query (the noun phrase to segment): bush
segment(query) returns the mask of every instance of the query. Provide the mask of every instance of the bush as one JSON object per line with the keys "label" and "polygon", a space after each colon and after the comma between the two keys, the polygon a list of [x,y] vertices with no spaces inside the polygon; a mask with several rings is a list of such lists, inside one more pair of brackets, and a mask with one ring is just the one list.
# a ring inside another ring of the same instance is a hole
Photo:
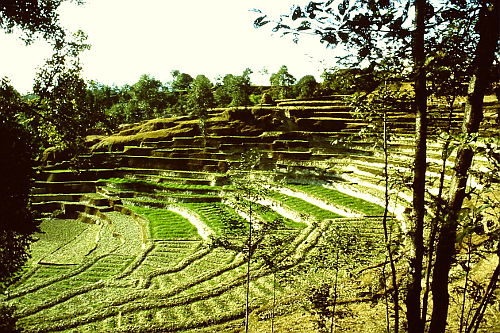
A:
{"label": "bush", "polygon": [[254,105],[260,104],[262,99],[262,95],[260,94],[251,94],[249,97],[251,104]]}
{"label": "bush", "polygon": [[263,93],[261,97],[260,105],[261,104],[274,104],[274,101],[272,97],[269,93]]}

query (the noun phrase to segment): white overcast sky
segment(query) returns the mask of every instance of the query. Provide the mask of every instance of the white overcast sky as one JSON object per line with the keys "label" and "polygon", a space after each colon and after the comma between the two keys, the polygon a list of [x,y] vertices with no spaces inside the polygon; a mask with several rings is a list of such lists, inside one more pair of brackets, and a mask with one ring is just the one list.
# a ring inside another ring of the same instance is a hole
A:
{"label": "white overcast sky", "polygon": [[[292,4],[305,4],[306,0],[141,0],[87,0],[84,5],[78,6],[69,2],[60,7],[60,19],[63,26],[72,32],[80,29],[88,34],[88,42],[93,47],[81,55],[84,78],[110,85],[134,84],[142,74],[148,74],[164,82],[171,81],[170,71],[176,69],[194,76],[204,74],[214,81],[217,76],[230,73],[239,75],[247,66],[255,72],[251,79],[257,84],[268,84],[269,74],[258,74],[265,68],[271,73],[277,71],[281,65],[287,65],[291,74],[298,79],[307,74],[315,75],[317,80],[325,67],[335,66],[334,51],[321,44],[317,38],[304,36],[297,45],[289,38],[281,38],[279,33],[275,34],[271,32],[272,25],[257,29],[252,26],[257,14],[249,10],[255,7],[272,16],[287,13]],[[43,65],[45,59],[51,55],[51,48],[43,41],[38,41],[27,47],[14,35],[8,35],[0,31],[0,77],[8,77],[16,89],[24,93],[31,90],[36,68]]]}

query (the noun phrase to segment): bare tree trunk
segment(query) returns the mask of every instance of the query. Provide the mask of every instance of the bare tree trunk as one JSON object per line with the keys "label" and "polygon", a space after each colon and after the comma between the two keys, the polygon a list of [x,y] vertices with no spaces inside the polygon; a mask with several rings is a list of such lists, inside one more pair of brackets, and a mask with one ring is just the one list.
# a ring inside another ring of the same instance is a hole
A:
{"label": "bare tree trunk", "polygon": [[[430,232],[427,243],[427,257],[426,270],[427,274],[425,278],[425,288],[422,303],[422,320],[425,325],[427,316],[432,270],[434,264],[434,260],[436,240],[439,233],[440,223],[442,220],[443,212],[445,208],[443,196],[445,176],[447,167],[447,161],[449,157],[448,149],[451,143],[451,134],[446,140],[443,146],[441,154],[442,163],[440,173],[438,192],[436,199],[438,202],[436,209],[435,215],[432,220],[431,225]],[[448,120],[446,129],[446,133],[451,133],[452,126],[453,108],[456,98],[454,95],[448,102]]]}
{"label": "bare tree trunk", "polygon": [[409,257],[410,270],[406,300],[408,328],[408,333],[422,333],[424,328],[421,318],[421,306],[420,299],[422,288],[421,286],[424,251],[423,234],[425,212],[425,192],[427,137],[427,100],[425,62],[425,50],[424,46],[425,28],[426,0],[415,0],[415,28],[413,41],[415,88],[416,126],[416,142],[414,162],[413,195],[413,219],[410,232],[411,242],[411,251]]}
{"label": "bare tree trunk", "polygon": [[487,306],[493,296],[500,274],[500,244],[497,244],[497,256],[499,261],[495,270],[493,273],[487,288],[478,308],[477,309],[469,325],[465,331],[467,333],[473,332],[473,333],[477,332]]}
{"label": "bare tree trunk", "polygon": [[[250,284],[251,262],[252,254],[253,250],[252,239],[252,230],[253,226],[252,221],[252,202],[250,199],[249,223],[248,246],[248,254],[246,272],[246,291],[245,314],[245,332],[248,333],[249,331],[250,298]],[[250,198],[250,193],[248,193],[248,197]]]}
{"label": "bare tree trunk", "polygon": [[[396,271],[393,253],[391,245],[391,240],[389,236],[388,225],[387,225],[389,202],[389,185],[388,162],[388,140],[387,117],[387,112],[384,110],[383,117],[383,140],[384,162],[384,181],[385,185],[384,196],[384,211],[382,223],[384,232],[384,237],[387,254],[388,255],[391,272],[391,278],[394,290],[393,298],[394,312],[394,333],[399,333],[399,287],[397,281],[397,271]],[[388,333],[390,329],[389,319],[388,322]]]}
{"label": "bare tree trunk", "polygon": [[458,151],[453,176],[450,187],[447,203],[448,210],[438,240],[436,255],[436,262],[434,266],[432,286],[433,308],[430,331],[438,333],[445,331],[449,304],[448,281],[448,276],[455,251],[455,242],[458,223],[458,217],[466,192],[466,184],[468,177],[468,173],[474,153],[469,144],[472,139],[478,132],[480,124],[483,118],[483,101],[486,88],[488,84],[488,72],[492,65],[499,36],[499,12],[497,0],[493,0],[489,3],[485,3],[480,13],[479,24],[480,39],[476,49],[476,53],[474,61],[475,71],[470,83],[468,99],[466,105],[462,130],[465,136]]}

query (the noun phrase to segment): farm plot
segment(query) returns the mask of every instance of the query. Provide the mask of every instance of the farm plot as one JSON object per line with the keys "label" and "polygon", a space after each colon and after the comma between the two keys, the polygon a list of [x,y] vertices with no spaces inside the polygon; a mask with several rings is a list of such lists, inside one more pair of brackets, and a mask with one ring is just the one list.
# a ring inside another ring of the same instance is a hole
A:
{"label": "farm plot", "polygon": [[189,209],[199,216],[206,225],[218,235],[240,235],[247,227],[247,222],[231,207],[222,203],[215,202],[213,203],[190,203],[180,204],[180,205]]}
{"label": "farm plot", "polygon": [[133,277],[142,277],[151,273],[159,269],[171,269],[180,263],[180,262],[200,249],[202,242],[198,241],[154,241],[154,245],[151,251],[147,253],[140,265],[137,267],[131,275]]}
{"label": "farm plot", "polygon": [[130,190],[142,192],[162,191],[167,192],[176,192],[180,191],[197,193],[204,192],[211,192],[215,194],[222,190],[230,190],[234,187],[228,185],[224,186],[200,184],[178,183],[173,177],[171,182],[165,181],[155,181],[130,178],[111,178],[109,179],[101,179],[100,182],[106,183],[112,187],[125,190]]}
{"label": "farm plot", "polygon": [[[60,330],[80,332],[91,331],[140,331],[146,328],[174,329],[204,327],[215,323],[242,318],[244,314],[246,269],[244,256],[234,251],[219,247],[213,248],[202,246],[203,242],[186,240],[168,241],[154,241],[154,246],[144,252],[146,258],[129,274],[122,274],[128,271],[128,266],[135,260],[134,256],[118,254],[103,256],[80,272],[25,295],[24,300],[32,299],[34,303],[19,302],[22,297],[13,298],[12,301],[21,305],[19,316],[22,327],[27,331],[47,332]],[[259,259],[252,262],[250,293],[251,305],[252,309],[269,302],[272,297],[273,285],[269,270],[265,268]],[[310,232],[315,228],[309,227],[299,231],[299,235],[290,243],[285,252],[287,257],[294,261],[300,260],[309,250],[320,233]],[[156,266],[149,265],[156,261]]]}
{"label": "farm plot", "polygon": [[326,202],[345,207],[351,210],[360,212],[366,215],[377,216],[383,215],[384,208],[378,205],[359,198],[348,195],[333,189],[318,185],[298,185],[287,185],[288,187],[311,195],[325,201]]}
{"label": "farm plot", "polygon": [[[124,248],[138,247],[140,243],[128,243],[128,239],[138,235],[138,227],[133,221],[125,218],[116,212],[107,215],[112,224],[103,230],[121,236],[112,238],[120,240],[116,251],[111,251],[80,272],[21,297],[13,298],[13,302],[21,305],[20,324],[28,331],[74,330],[79,332],[88,330],[101,331],[137,331],[145,328],[174,329],[201,327],[228,320],[241,319],[244,314],[245,291],[244,286],[246,269],[244,256],[234,251],[218,247],[212,249],[202,246],[200,241],[180,240],[154,241],[152,248],[144,252],[144,260],[130,274],[124,275],[128,267],[136,258],[133,254],[136,250],[124,251]],[[273,286],[269,270],[262,266],[263,262],[257,259],[252,262],[250,296],[252,310],[272,300]],[[314,245],[321,232],[314,227],[298,229],[298,234],[284,252],[291,265],[305,256]],[[222,206],[223,211],[235,218],[242,218],[226,206]],[[204,204],[196,208],[207,208]],[[221,229],[225,226],[219,221]]]}
{"label": "farm plot", "polygon": [[35,264],[39,262],[54,264],[77,264],[81,262],[85,256],[96,247],[97,238],[100,230],[100,226],[86,224],[75,220],[47,219],[41,222],[40,228],[42,232],[35,235],[39,240],[31,245],[31,258],[28,264]]}
{"label": "farm plot", "polygon": [[296,212],[300,215],[304,215],[309,216],[316,220],[331,219],[342,217],[334,212],[321,208],[302,199],[284,194],[276,191],[270,191],[268,196],[282,205],[286,206],[289,209]]}
{"label": "farm plot", "polygon": [[[241,201],[232,208],[229,202],[187,202],[174,204],[168,201],[169,196],[185,195],[202,196],[203,191],[212,191],[215,187],[208,185],[175,184],[176,191],[164,190],[143,181],[132,183],[142,189],[138,198],[138,192],[130,191],[135,205],[124,207],[117,205],[114,211],[96,214],[98,225],[79,225],[78,236],[91,228],[99,228],[94,238],[94,247],[68,270],[61,265],[38,265],[22,283],[24,290],[14,288],[7,304],[17,304],[19,321],[23,330],[40,332],[63,331],[75,332],[171,330],[193,329],[245,318],[245,312],[247,260],[245,255],[246,237],[249,224],[241,207],[251,205],[256,218],[265,223],[283,222],[276,229],[254,234],[255,251],[250,264],[250,302],[252,310],[269,305],[275,293],[278,298],[287,293],[288,289],[275,285],[270,266],[287,275],[307,274],[293,268],[322,257],[331,242],[330,230],[341,230],[347,247],[364,250],[357,262],[367,264],[379,258],[379,247],[375,246],[380,239],[375,219],[342,219],[336,213],[312,204],[301,198],[269,190],[266,198],[258,202]],[[191,220],[191,213],[215,233],[208,243],[200,236],[196,225]],[[273,209],[273,203],[303,216],[308,225],[283,217],[280,210]],[[61,235],[60,251],[71,255],[74,237]],[[317,191],[298,186],[295,190],[305,192],[326,201]],[[116,193],[126,193],[129,189],[115,188]],[[231,193],[220,190],[219,194],[229,198]],[[174,206],[190,214],[176,213]],[[84,244],[89,244],[89,238],[79,237]],[[47,249],[38,256],[46,257]]]}
{"label": "farm plot", "polygon": [[[9,303],[18,306],[21,310],[22,317],[36,316],[46,316],[48,312],[44,311],[72,299],[73,297],[87,292],[94,289],[95,285],[118,274],[126,268],[132,261],[134,257],[117,255],[110,255],[97,259],[89,265],[85,266],[80,269],[76,268],[71,271],[52,270],[50,280],[45,283],[34,284],[25,292],[22,290],[12,290],[13,294]],[[80,308],[81,304],[76,302],[72,308]],[[25,319],[29,322],[35,319]],[[30,287],[25,284],[25,288]]]}
{"label": "farm plot", "polygon": [[219,248],[216,248],[199,260],[192,263],[181,270],[167,274],[160,275],[153,279],[152,284],[155,284],[170,293],[178,294],[185,290],[217,277],[227,272],[235,270],[235,268],[241,267],[244,262],[241,258],[235,260],[234,254],[230,251]]}
{"label": "farm plot", "polygon": [[180,240],[197,240],[201,239],[195,226],[190,223],[188,219],[176,213],[166,209],[156,209],[132,206],[128,206],[132,211],[147,218],[149,222],[149,228],[152,240],[166,240],[168,239],[173,240],[179,239]]}
{"label": "farm plot", "polygon": [[[273,210],[271,204],[269,206],[254,202],[251,203],[254,214],[255,213],[265,223],[271,225],[276,224],[277,229],[301,229],[306,227],[306,223],[297,222],[289,218],[283,216]],[[246,207],[250,207],[250,201],[245,204]]]}

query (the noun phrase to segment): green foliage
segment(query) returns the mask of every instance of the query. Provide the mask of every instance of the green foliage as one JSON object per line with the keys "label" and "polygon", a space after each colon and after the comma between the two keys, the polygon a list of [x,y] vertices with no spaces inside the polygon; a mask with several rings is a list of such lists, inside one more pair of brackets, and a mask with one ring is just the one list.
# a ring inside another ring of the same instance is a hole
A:
{"label": "green foliage", "polygon": [[200,118],[206,117],[206,113],[208,109],[215,106],[215,101],[213,93],[213,85],[208,78],[204,75],[198,75],[193,81],[190,86],[189,91],[187,95],[187,105],[189,109],[192,113],[196,115]]}
{"label": "green foliage", "polygon": [[[21,101],[17,92],[3,80],[0,85],[0,169],[0,206],[3,215],[0,222],[0,289],[3,289],[3,284],[11,279],[13,275],[28,258],[27,250],[31,240],[31,235],[36,229],[29,203],[29,193],[33,176],[31,143],[41,136],[39,127],[41,114],[33,111],[29,104]],[[59,25],[57,8],[64,1],[29,1],[7,0],[0,3],[0,28],[11,34],[17,27],[24,34],[23,39],[29,44],[37,33],[41,33],[46,40],[52,40],[58,59],[55,58],[47,65],[60,68],[65,61],[63,54],[65,33]],[[15,331],[15,321],[12,317],[12,309],[1,306],[0,315],[0,325],[2,331]],[[50,96],[50,89],[48,85],[61,82],[73,81],[74,77],[68,73],[68,75],[53,75],[52,79],[45,78],[45,85],[39,82],[39,87]],[[78,38],[84,36],[80,33],[76,42],[69,49],[78,52],[82,50]],[[49,108],[55,108],[57,113],[59,105],[52,104]],[[75,88],[77,94],[82,92]],[[51,120],[56,124],[55,118]],[[77,56],[73,51],[72,55]]]}
{"label": "green foliage", "polygon": [[137,83],[132,86],[129,93],[132,101],[135,101],[139,109],[132,114],[142,120],[161,116],[165,115],[165,110],[172,100],[167,91],[163,86],[161,82],[147,75],[142,75]]}
{"label": "green foliage", "polygon": [[[64,31],[59,25],[59,16],[58,7],[65,1],[55,0],[36,1],[14,0],[5,0],[0,3],[0,27],[7,33],[13,33],[18,28],[23,34],[22,39],[29,44],[34,40],[37,33],[41,33],[46,40],[54,40],[56,43],[61,42],[64,36]],[[81,4],[81,0],[76,1]]]}
{"label": "green foliage", "polygon": [[44,128],[43,136],[47,144],[56,145],[66,148],[75,153],[82,149],[84,138],[98,122],[102,121],[102,115],[93,106],[87,98],[87,86],[81,76],[81,66],[79,60],[79,54],[90,47],[85,43],[86,35],[80,31],[73,35],[73,40],[66,42],[64,46],[56,50],[52,56],[35,76],[34,92],[37,97],[38,109],[38,116],[51,125]]}
{"label": "green foliage", "polygon": [[261,103],[262,99],[262,95],[256,94],[251,94],[249,97],[250,102],[252,105],[256,105]]}
{"label": "green foliage", "polygon": [[263,93],[259,102],[261,104],[274,104],[273,98],[272,98],[271,94],[267,93]]}
{"label": "green foliage", "polygon": [[429,93],[433,94],[437,97],[445,97],[451,105],[457,96],[463,96],[467,94],[467,86],[472,74],[472,56],[475,52],[475,32],[473,26],[469,22],[469,17],[458,17],[438,29],[441,31],[435,35],[435,37],[429,40],[429,54],[426,61],[428,73],[427,79],[430,84],[428,85]]}
{"label": "green foliage", "polygon": [[111,87],[91,80],[87,85],[86,99],[91,109],[95,110],[97,114],[101,115],[100,120],[95,126],[95,127],[108,133],[117,129],[119,124],[125,119],[108,111],[120,101],[120,89],[115,86]]}
{"label": "green foliage", "polygon": [[11,306],[7,306],[2,304],[0,304],[0,330],[1,332],[10,333],[20,332],[20,330],[16,328],[16,324],[17,320],[14,316],[15,307]]}
{"label": "green foliage", "polygon": [[236,76],[231,74],[227,74],[222,80],[222,81],[217,88],[214,94],[217,105],[221,107],[234,106],[242,106],[251,105],[250,101],[251,85],[249,75],[253,72],[247,68],[241,76]]}
{"label": "green foliage", "polygon": [[[170,116],[171,114],[176,112],[174,108],[178,102],[178,97],[163,84],[158,80],[148,75],[142,75],[138,81],[131,86],[126,85],[121,88],[104,87],[99,89],[92,89],[91,92],[96,96],[101,97],[100,102],[104,104],[104,108],[110,124],[112,128],[117,128],[119,124],[126,123],[133,123],[154,118]],[[104,92],[105,96],[102,96]]]}
{"label": "green foliage", "polygon": [[177,70],[173,70],[171,73],[173,80],[170,85],[171,85],[171,88],[175,91],[186,91],[190,88],[191,84],[193,81],[193,79],[189,74],[183,73]]}
{"label": "green foliage", "polygon": [[303,99],[315,97],[317,92],[317,89],[319,85],[313,75],[307,75],[303,77],[296,83],[295,87],[295,96],[297,96],[297,98]]}
{"label": "green foliage", "polygon": [[322,75],[323,81],[321,84],[321,92],[323,95],[340,94],[349,94],[363,92],[371,92],[379,85],[379,81],[375,75],[375,74],[372,68],[362,70],[354,68],[348,69],[333,68],[335,69],[325,70]]}
{"label": "green foliage", "polygon": [[0,96],[0,207],[2,214],[0,221],[0,265],[0,290],[3,283],[7,282],[28,258],[28,248],[31,241],[31,234],[37,230],[37,225],[33,220],[30,204],[29,195],[34,175],[32,150],[30,145],[31,137],[22,126],[10,119],[6,118],[7,112],[12,111],[15,106],[10,96]]}
{"label": "green foliage", "polygon": [[288,71],[287,66],[283,65],[277,73],[273,73],[270,77],[270,81],[272,89],[273,99],[284,99],[293,97],[293,91],[292,86],[295,84],[296,80]]}

